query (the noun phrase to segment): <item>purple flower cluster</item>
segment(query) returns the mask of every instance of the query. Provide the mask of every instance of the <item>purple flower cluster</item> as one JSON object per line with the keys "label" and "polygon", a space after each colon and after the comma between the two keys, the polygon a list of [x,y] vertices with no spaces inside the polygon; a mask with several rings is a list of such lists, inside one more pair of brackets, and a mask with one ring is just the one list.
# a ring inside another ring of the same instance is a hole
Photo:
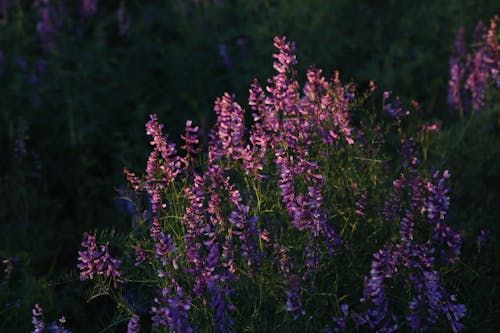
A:
{"label": "purple flower cluster", "polygon": [[76,266],[80,271],[80,279],[84,280],[88,279],[92,280],[97,276],[103,276],[108,281],[113,283],[114,288],[118,288],[118,284],[122,283],[123,281],[120,270],[121,261],[115,258],[111,257],[108,251],[108,245],[104,244],[99,246],[96,243],[96,237],[87,233],[84,233],[84,239],[81,245],[84,249],[84,250],[78,252],[79,256],[77,261],[81,262]]}
{"label": "purple flower cluster", "polygon": [[[146,124],[146,133],[152,137],[150,144],[154,147],[148,159],[146,173],[145,181],[142,186],[145,191],[149,194],[151,205],[151,212],[153,216],[157,216],[160,210],[166,207],[166,203],[163,202],[162,195],[162,190],[175,181],[176,176],[181,172],[181,165],[180,160],[176,154],[175,144],[171,143],[167,141],[167,135],[162,134],[163,125],[159,124],[156,115],[151,115],[150,120]],[[135,177],[132,173],[130,177]]]}
{"label": "purple flower cluster", "polygon": [[449,205],[449,187],[444,183],[450,176],[449,172],[446,170],[441,174],[437,171],[433,172],[432,179],[427,182],[426,187],[428,194],[426,207],[428,220],[434,227],[434,240],[444,247],[444,248],[441,252],[442,259],[448,263],[453,263],[459,260],[460,250],[462,244],[461,240],[462,236],[445,224],[445,219]]}
{"label": "purple flower cluster", "polygon": [[[272,56],[276,59],[273,65],[277,72],[264,90],[255,79],[250,89],[249,105],[254,112],[254,122],[248,132],[245,123],[245,111],[235,100],[234,96],[226,93],[215,101],[216,122],[210,133],[207,168],[202,173],[192,167],[199,143],[198,128],[187,121],[183,147],[185,157],[179,157],[173,144],[169,143],[155,114],[146,125],[147,134],[151,136],[153,149],[149,157],[144,180],[125,169],[124,173],[134,190],[148,192],[151,205],[150,214],[152,221],[150,229],[154,258],[149,259],[142,245],[136,247],[136,265],[152,264],[163,284],[152,308],[154,325],[167,326],[172,330],[182,330],[184,326],[191,328],[188,315],[193,299],[211,299],[208,303],[213,310],[215,327],[222,332],[231,330],[230,312],[234,307],[230,300],[234,290],[232,284],[241,278],[240,271],[251,280],[258,273],[263,257],[263,240],[268,243],[271,238],[268,231],[259,230],[259,216],[252,216],[247,189],[243,193],[225,172],[239,167],[254,182],[276,179],[291,226],[307,234],[305,271],[292,273],[292,261],[284,247],[277,253],[287,289],[286,309],[298,317],[304,314],[300,298],[302,281],[310,285],[320,262],[321,247],[325,246],[330,254],[343,242],[328,222],[323,193],[326,181],[321,167],[310,153],[310,146],[314,144],[339,145],[345,143],[353,145],[355,134],[350,124],[349,107],[355,95],[352,86],[342,86],[337,72],[332,80],[326,80],[319,69],[309,68],[302,96],[292,66],[297,63],[294,43],[275,37],[274,44],[279,51]],[[162,213],[175,208],[165,201],[165,194],[171,185],[184,183],[184,194],[187,204],[181,222],[185,234],[182,240],[172,239],[172,227],[163,223]],[[182,284],[187,273],[193,285]],[[276,168],[277,174],[266,174],[267,169]],[[151,241],[140,241],[147,246]]]}
{"label": "purple flower cluster", "polygon": [[[444,221],[449,207],[448,187],[444,183],[449,177],[448,170],[442,173],[434,172],[430,180],[423,179],[413,164],[404,163],[404,171],[398,179],[393,182],[393,191],[384,208],[383,215],[388,223],[400,223],[400,240],[395,244],[387,244],[375,254],[370,275],[365,281],[365,299],[370,300],[374,307],[363,313],[357,313],[352,316],[357,324],[384,332],[398,330],[397,317],[390,303],[387,294],[389,280],[403,284],[412,291],[413,296],[408,305],[409,313],[406,317],[407,324],[412,330],[423,331],[431,327],[442,315],[447,318],[454,332],[460,331],[464,326],[459,322],[467,310],[463,304],[456,304],[456,295],[448,294],[440,282],[438,270],[439,258],[443,264],[451,264],[459,260],[461,244],[461,235],[450,228]],[[431,227],[433,239],[422,239],[423,232],[426,228],[425,219]],[[416,153],[413,149],[406,149],[412,156]]]}
{"label": "purple flower cluster", "polygon": [[64,316],[58,319],[57,325],[55,322],[51,324],[46,324],[43,319],[43,310],[39,304],[35,304],[31,314],[33,314],[32,318],[32,322],[34,326],[34,330],[30,333],[45,333],[49,332],[54,333],[72,333],[64,327],[66,321]]}
{"label": "purple flower cluster", "polygon": [[168,327],[170,331],[178,333],[188,333],[194,331],[192,327],[190,326],[188,318],[188,312],[191,307],[191,300],[184,293],[182,287],[176,284],[174,280],[170,287],[161,289],[159,294],[153,301],[158,305],[152,307],[152,320],[154,326],[159,326]]}
{"label": "purple flower cluster", "polygon": [[300,295],[300,277],[297,275],[292,273],[292,264],[289,256],[285,247],[281,247],[277,244],[274,244],[275,251],[279,256],[279,266],[284,278],[285,284],[287,286],[286,297],[286,310],[292,313],[294,320],[301,316],[305,315],[305,311],[303,308]]}
{"label": "purple flower cluster", "polygon": [[[336,71],[331,80],[324,79],[321,69],[309,68],[302,92],[295,77],[295,45],[284,38],[275,37],[274,44],[277,49],[273,66],[277,72],[263,89],[256,79],[250,87],[249,103],[254,122],[248,129],[245,123],[245,110],[229,92],[216,99],[214,109],[217,118],[209,136],[208,161],[202,168],[195,164],[199,141],[198,128],[188,121],[182,136],[184,157],[179,156],[173,144],[169,142],[156,115],[151,115],[146,127],[153,149],[148,159],[145,176],[141,178],[128,170],[124,172],[133,190],[148,193],[150,208],[143,216],[149,217],[147,223],[140,223],[138,228],[147,227],[135,244],[135,266],[147,265],[157,276],[156,294],[151,303],[152,325],[178,332],[191,332],[197,330],[190,315],[201,307],[210,310],[214,328],[221,332],[233,331],[234,294],[238,291],[238,281],[256,279],[268,254],[283,277],[285,308],[295,319],[305,315],[302,297],[315,288],[315,277],[320,265],[340,250],[344,241],[333,228],[326,209],[327,167],[323,161],[336,151],[366,142],[364,133],[352,125],[350,113],[355,94],[354,85],[343,86]],[[346,330],[349,317],[356,325],[382,332],[392,332],[406,325],[417,332],[431,327],[442,317],[447,318],[454,332],[462,329],[461,319],[465,313],[465,306],[457,303],[456,296],[448,293],[442,285],[439,267],[457,262],[460,256],[461,236],[445,223],[449,203],[448,172],[434,172],[429,180],[420,174],[417,142],[411,137],[402,137],[400,151],[403,166],[401,174],[393,183],[393,189],[381,213],[387,224],[399,228],[399,237],[375,252],[364,288],[365,311],[355,312],[343,303],[339,316],[333,318],[333,332]],[[82,245],[88,250],[80,252],[82,276],[93,278],[96,269],[92,265],[99,262],[94,238],[89,235]],[[409,114],[403,107],[398,97],[389,103],[390,91],[384,94],[384,108],[397,122],[402,136],[402,123]],[[368,190],[358,191],[357,184],[351,186],[356,200],[350,212],[358,216],[367,216]],[[402,287],[411,294],[406,314],[396,308],[390,297],[394,286]],[[299,234],[300,246],[288,247],[280,238],[285,230]],[[272,203],[267,203],[259,190],[273,188],[275,196]],[[138,317],[131,317],[128,331],[138,330]],[[435,131],[438,125],[425,125],[422,131]],[[271,212],[276,220],[267,220],[267,212]],[[100,253],[107,252],[107,247],[101,247]]]}
{"label": "purple flower cluster", "polygon": [[186,153],[185,157],[181,158],[182,163],[185,165],[185,169],[188,171],[198,151],[199,138],[198,137],[199,126],[192,126],[192,121],[188,120],[185,127],[185,134],[181,136],[181,137],[185,144],[181,147]]}
{"label": "purple flower cluster", "polygon": [[500,89],[500,47],[498,26],[500,22],[500,16],[495,16],[490,21],[490,25],[487,30],[481,21],[476,26],[474,36],[472,53],[467,53],[466,48],[464,28],[461,28],[457,34],[455,45],[454,55],[450,59],[450,75],[448,95],[448,103],[451,109],[457,110],[468,111],[472,110],[479,111],[484,108],[487,89],[490,81]]}

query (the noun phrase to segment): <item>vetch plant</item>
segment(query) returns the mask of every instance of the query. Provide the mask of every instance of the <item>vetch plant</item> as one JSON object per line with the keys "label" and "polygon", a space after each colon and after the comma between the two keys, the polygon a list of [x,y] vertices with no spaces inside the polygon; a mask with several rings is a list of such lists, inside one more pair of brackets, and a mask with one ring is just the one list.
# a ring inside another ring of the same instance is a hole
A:
{"label": "vetch plant", "polygon": [[[343,331],[349,329],[366,329],[387,332],[402,328],[424,332],[445,320],[455,333],[463,328],[460,321],[467,310],[445,286],[442,270],[460,261],[461,235],[445,223],[449,204],[448,171],[427,171],[421,164],[417,137],[425,132],[420,125],[413,138],[406,121],[412,114],[398,97],[390,100],[390,93],[384,93],[384,115],[363,110],[376,85],[370,83],[370,92],[360,95],[355,84],[342,84],[338,71],[328,80],[318,68],[310,67],[302,90],[296,76],[295,44],[284,38],[275,37],[274,68],[277,72],[263,88],[256,79],[251,86],[249,100],[253,123],[247,127],[245,110],[229,92],[215,100],[216,121],[210,133],[206,155],[199,147],[198,128],[188,120],[180,151],[169,139],[156,114],[151,115],[145,127],[152,147],[143,177],[125,169],[124,173],[132,189],[143,197],[134,207],[146,207],[128,237],[122,241],[123,261],[110,257],[108,245],[98,245],[94,236],[85,233],[79,257],[80,277],[114,288],[105,288],[119,304],[121,322],[128,322],[128,332],[139,332],[140,323],[154,332],[241,331],[245,326],[257,330],[278,329]],[[386,136],[400,146],[397,159],[391,162],[384,153]],[[396,180],[386,170],[396,168]]]}
{"label": "vetch plant", "polygon": [[500,18],[498,15],[491,18],[488,30],[481,21],[476,26],[472,43],[472,52],[468,54],[465,39],[465,31],[463,27],[457,33],[453,56],[450,59],[450,75],[448,97],[448,103],[451,109],[458,110],[462,112],[475,111],[479,111],[484,108],[487,90],[490,85],[490,81],[498,88],[500,88],[500,53],[499,30]]}

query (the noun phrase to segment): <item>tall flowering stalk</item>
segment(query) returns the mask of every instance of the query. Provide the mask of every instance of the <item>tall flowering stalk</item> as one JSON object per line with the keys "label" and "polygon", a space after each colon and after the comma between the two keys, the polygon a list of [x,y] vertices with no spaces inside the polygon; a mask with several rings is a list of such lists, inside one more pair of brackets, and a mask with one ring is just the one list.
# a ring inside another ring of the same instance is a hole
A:
{"label": "tall flowering stalk", "polygon": [[119,269],[121,264],[121,260],[111,257],[108,251],[108,245],[97,245],[95,236],[84,233],[84,239],[81,244],[84,250],[78,252],[79,256],[77,260],[81,262],[77,266],[80,271],[80,279],[84,280],[88,279],[92,280],[98,276],[102,276],[107,280],[113,283],[114,288],[118,288],[118,285],[123,282],[122,275]]}

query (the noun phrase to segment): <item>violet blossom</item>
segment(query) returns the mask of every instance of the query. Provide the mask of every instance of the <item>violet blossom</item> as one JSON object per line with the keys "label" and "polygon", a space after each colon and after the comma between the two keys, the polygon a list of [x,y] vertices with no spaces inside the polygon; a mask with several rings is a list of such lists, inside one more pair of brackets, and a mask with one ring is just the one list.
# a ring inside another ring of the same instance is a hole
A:
{"label": "violet blossom", "polygon": [[80,279],[84,280],[88,279],[92,280],[97,276],[102,276],[113,283],[114,288],[118,288],[118,285],[123,282],[120,270],[121,261],[110,256],[108,250],[108,245],[101,245],[98,247],[95,236],[84,233],[84,239],[81,245],[84,249],[84,250],[78,252],[79,256],[77,261],[81,262],[76,266],[80,271]]}
{"label": "violet blossom", "polygon": [[127,327],[127,333],[139,333],[140,329],[140,317],[136,315],[133,315],[129,320]]}

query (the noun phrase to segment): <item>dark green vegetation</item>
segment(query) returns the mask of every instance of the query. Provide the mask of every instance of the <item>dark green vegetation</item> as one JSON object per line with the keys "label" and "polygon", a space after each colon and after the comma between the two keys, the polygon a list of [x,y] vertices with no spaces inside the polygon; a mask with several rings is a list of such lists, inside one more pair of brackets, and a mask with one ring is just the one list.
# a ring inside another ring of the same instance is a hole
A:
{"label": "dark green vegetation", "polygon": [[[130,26],[120,34],[117,16],[120,1],[99,1],[96,13],[83,19],[79,5],[67,4],[62,26],[53,33],[55,48],[43,50],[37,31],[38,13],[32,1],[13,1],[0,23],[0,48],[3,52],[0,85],[0,258],[18,257],[11,275],[4,274],[0,286],[0,331],[30,331],[32,305],[40,302],[50,319],[64,314],[74,332],[98,332],[112,322],[114,305],[104,297],[85,304],[85,288],[74,268],[83,230],[104,230],[102,239],[116,239],[116,235],[130,230],[130,219],[116,207],[117,188],[126,181],[122,174],[123,166],[140,171],[148,154],[144,128],[148,113],[159,113],[172,140],[177,141],[187,118],[200,125],[205,137],[213,121],[213,100],[225,91],[234,92],[241,103],[248,97],[247,88],[255,76],[261,80],[271,76],[272,37],[284,35],[297,43],[299,80],[303,80],[308,65],[315,64],[328,74],[335,69],[340,70],[345,83],[352,77],[364,91],[372,79],[377,82],[376,105],[381,105],[381,91],[391,90],[405,101],[418,100],[422,105],[422,119],[443,119],[443,131],[429,138],[428,165],[451,170],[451,222],[464,236],[462,260],[450,274],[450,287],[458,290],[460,299],[469,308],[464,323],[473,331],[493,331],[500,321],[498,310],[498,226],[500,193],[499,96],[492,91],[485,110],[480,114],[467,115],[463,121],[446,107],[449,73],[448,62],[456,32],[461,25],[470,33],[478,20],[486,21],[499,11],[497,1],[376,2],[372,1],[255,1],[185,1],[124,1]],[[491,243],[482,249],[478,247],[475,240],[481,229],[491,229]],[[26,152],[18,150],[24,126],[27,135]],[[230,63],[221,55],[225,46]]]}

